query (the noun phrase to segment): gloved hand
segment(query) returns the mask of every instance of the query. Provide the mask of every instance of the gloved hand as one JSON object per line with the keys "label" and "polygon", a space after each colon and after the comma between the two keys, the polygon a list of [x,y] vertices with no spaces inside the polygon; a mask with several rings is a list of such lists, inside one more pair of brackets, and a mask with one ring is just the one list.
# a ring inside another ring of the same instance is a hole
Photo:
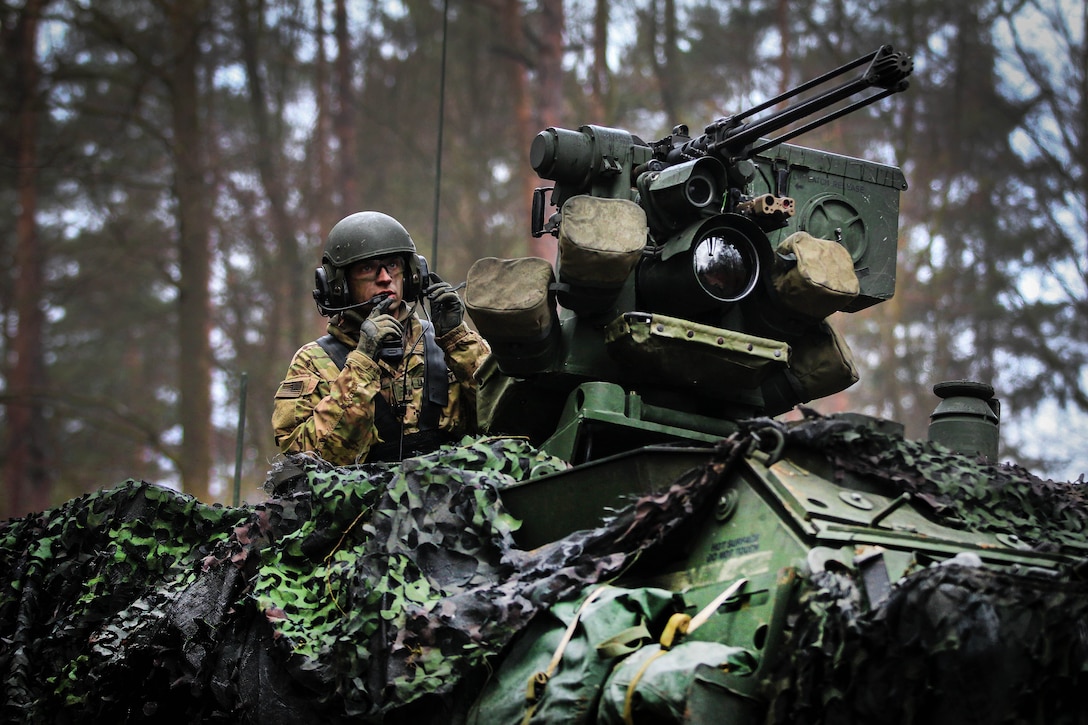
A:
{"label": "gloved hand", "polygon": [[430,276],[437,281],[426,288],[424,293],[430,303],[431,320],[434,325],[436,336],[441,337],[448,333],[460,325],[463,319],[465,309],[464,304],[452,285],[441,280],[435,275]]}
{"label": "gloved hand", "polygon": [[394,302],[394,298],[388,297],[376,305],[369,315],[360,325],[360,333],[357,349],[376,361],[382,357],[383,346],[403,348],[403,328],[401,324],[394,316],[387,313],[388,308]]}

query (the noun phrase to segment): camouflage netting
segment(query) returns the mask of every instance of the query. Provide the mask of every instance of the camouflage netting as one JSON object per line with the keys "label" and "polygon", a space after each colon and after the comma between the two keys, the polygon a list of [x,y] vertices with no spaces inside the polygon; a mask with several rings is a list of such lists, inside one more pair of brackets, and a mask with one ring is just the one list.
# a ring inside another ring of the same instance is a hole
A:
{"label": "camouflage netting", "polygon": [[828,459],[839,475],[847,471],[864,475],[887,486],[889,493],[907,492],[945,525],[982,532],[1012,533],[1038,551],[1056,550],[1060,546],[1070,546],[1088,554],[1088,492],[1083,484],[1043,480],[1021,467],[1009,464],[992,465],[980,459],[956,454],[939,444],[922,440],[908,440],[856,424],[847,419],[815,417],[784,429],[789,442],[817,451]]}
{"label": "camouflage netting", "polygon": [[498,505],[498,490],[512,482],[562,468],[564,464],[512,439],[469,440],[396,466],[336,468],[309,456],[292,456],[281,462],[265,484],[271,498],[250,508],[209,507],[169,490],[136,481],[74,500],[57,509],[0,524],[0,666],[5,688],[2,720],[26,722],[148,721],[292,723],[354,721],[449,722],[488,656],[497,652],[538,610],[594,582],[616,575],[636,556],[685,521],[723,471],[718,463],[683,478],[665,493],[632,503],[596,530],[580,532],[529,553],[515,548],[510,533],[516,525]]}
{"label": "camouflage netting", "polygon": [[[516,548],[511,533],[517,525],[499,505],[499,490],[514,482],[565,467],[516,439],[472,439],[402,464],[336,468],[306,455],[280,461],[266,483],[267,501],[247,508],[213,507],[141,481],[82,497],[45,513],[0,524],[0,670],[5,688],[0,720],[23,722],[145,721],[291,723],[360,721],[456,723],[495,656],[538,611],[620,573],[673,532],[681,534],[741,452],[748,450],[770,424],[790,443],[825,456],[834,475],[855,472],[924,503],[935,519],[956,527],[1015,534],[1038,550],[1085,551],[1088,511],[1082,486],[1041,480],[1016,467],[986,465],[925,442],[904,441],[840,419],[816,418],[790,426],[754,420],[664,493],[635,501],[601,525],[528,553]],[[768,723],[1088,723],[1082,692],[1088,683],[1088,588],[1073,556],[1069,566],[1053,576],[952,563],[913,570],[873,609],[859,592],[857,572],[835,562],[804,577],[786,646],[774,655]]]}
{"label": "camouflage netting", "polygon": [[[826,570],[811,573],[802,581],[800,603],[791,616],[792,634],[773,675],[773,699],[768,722],[833,724],[908,723],[955,725],[966,723],[1088,723],[1088,591],[1084,560],[1073,558],[1056,572],[1000,570],[985,566],[973,555],[962,555],[944,563],[918,569],[895,583],[889,596],[869,609],[859,589],[859,572],[833,562]],[[1083,551],[1088,539],[1088,511],[1083,484],[1043,481],[1019,467],[990,465],[925,441],[906,441],[836,419],[816,418],[785,430],[789,441],[821,452],[838,472],[860,472],[896,491],[908,491],[942,523],[976,531],[1015,533],[1037,551]]]}
{"label": "camouflage netting", "polygon": [[1088,631],[1088,587],[1083,582],[1010,573],[982,566],[936,565],[903,578],[881,604],[871,611],[864,609],[854,574],[842,571],[816,572],[807,583],[785,657],[776,669],[770,722],[778,724],[865,725],[872,723],[939,725],[1038,723],[1061,725],[1088,722]]}

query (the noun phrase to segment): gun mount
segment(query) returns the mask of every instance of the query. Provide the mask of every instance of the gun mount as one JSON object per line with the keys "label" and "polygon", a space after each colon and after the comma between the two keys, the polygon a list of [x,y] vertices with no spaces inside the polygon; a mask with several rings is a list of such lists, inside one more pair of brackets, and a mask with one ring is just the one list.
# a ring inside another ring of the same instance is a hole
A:
{"label": "gun mount", "polygon": [[543,259],[481,260],[470,270],[466,300],[477,326],[493,346],[493,359],[481,375],[481,419],[488,431],[522,434],[561,457],[578,462],[643,444],[675,440],[714,441],[744,417],[779,414],[799,403],[840,391],[858,379],[847,344],[825,320],[834,311],[854,312],[885,300],[894,295],[898,196],[907,186],[898,168],[783,143],[908,87],[913,65],[909,56],[886,46],[743,112],[712,122],[694,139],[683,124],[651,144],[622,129],[588,125],[575,130],[548,128],[534,138],[529,157],[535,172],[555,185],[535,191],[531,233],[559,237],[556,268]]}
{"label": "gun mount", "polygon": [[[561,216],[558,212],[544,222],[546,192],[552,191],[550,205],[560,208],[571,197],[582,193],[600,197],[641,199],[657,229],[680,226],[687,216],[735,210],[741,188],[752,181],[753,165],[743,163],[778,145],[907,88],[913,67],[911,58],[887,45],[745,111],[710,123],[699,137],[691,138],[687,125],[677,125],[671,134],[649,145],[624,130],[588,125],[574,131],[550,127],[536,136],[530,149],[530,163],[541,178],[556,181],[555,187],[538,189],[534,196],[532,233],[535,238],[547,233],[558,235]],[[754,116],[831,82],[864,65],[862,73],[814,96],[781,108],[765,118],[748,121]],[[763,137],[875,87],[879,90],[769,140]],[[728,182],[738,198],[721,198]],[[663,180],[659,178],[665,168],[684,166],[669,173]],[[717,165],[702,159],[715,159]]]}

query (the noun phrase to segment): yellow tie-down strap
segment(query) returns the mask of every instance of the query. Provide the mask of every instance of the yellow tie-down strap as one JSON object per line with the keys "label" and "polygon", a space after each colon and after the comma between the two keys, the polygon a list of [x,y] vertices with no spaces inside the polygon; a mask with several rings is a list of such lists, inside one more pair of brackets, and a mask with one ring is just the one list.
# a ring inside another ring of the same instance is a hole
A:
{"label": "yellow tie-down strap", "polygon": [[528,679],[526,694],[528,708],[522,721],[523,725],[528,725],[549,680],[563,658],[563,654],[567,646],[573,637],[581,616],[586,607],[607,589],[607,585],[602,585],[596,589],[582,602],[564,633],[546,669],[535,673]]}
{"label": "yellow tie-down strap", "polygon": [[627,725],[634,725],[632,709],[633,697],[639,682],[652,663],[658,658],[666,653],[685,635],[690,634],[704,623],[729,599],[736,595],[747,583],[748,579],[742,578],[735,582],[693,617],[683,613],[672,614],[659,640],[660,649],[646,659],[628,685],[623,712],[624,720]]}

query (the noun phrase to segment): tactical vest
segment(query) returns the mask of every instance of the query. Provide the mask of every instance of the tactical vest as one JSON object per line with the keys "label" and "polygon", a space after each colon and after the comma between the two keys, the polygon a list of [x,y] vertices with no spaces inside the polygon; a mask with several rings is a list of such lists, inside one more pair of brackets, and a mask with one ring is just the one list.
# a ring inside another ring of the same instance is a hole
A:
{"label": "tactical vest", "polygon": [[[371,447],[366,456],[366,462],[402,460],[403,455],[429,451],[450,440],[450,436],[438,428],[441,412],[449,402],[449,381],[443,352],[436,342],[433,324],[426,320],[419,320],[423,333],[424,357],[424,377],[422,401],[418,423],[419,432],[403,435],[403,423],[394,412],[388,401],[380,393],[374,397],[374,423],[383,442]],[[341,371],[344,367],[348,353],[356,348],[327,333],[316,341]]]}

